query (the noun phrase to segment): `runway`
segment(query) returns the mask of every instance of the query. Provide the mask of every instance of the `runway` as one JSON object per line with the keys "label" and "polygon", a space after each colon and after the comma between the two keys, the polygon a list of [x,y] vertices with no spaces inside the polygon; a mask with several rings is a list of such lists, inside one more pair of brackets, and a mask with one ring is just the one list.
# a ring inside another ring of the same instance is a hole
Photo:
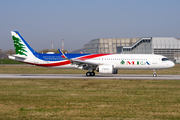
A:
{"label": "runway", "polygon": [[96,76],[87,77],[85,74],[0,74],[0,79],[124,79],[141,80],[180,80],[180,75],[159,75],[156,77],[151,76],[153,75],[143,75],[127,74],[96,74]]}

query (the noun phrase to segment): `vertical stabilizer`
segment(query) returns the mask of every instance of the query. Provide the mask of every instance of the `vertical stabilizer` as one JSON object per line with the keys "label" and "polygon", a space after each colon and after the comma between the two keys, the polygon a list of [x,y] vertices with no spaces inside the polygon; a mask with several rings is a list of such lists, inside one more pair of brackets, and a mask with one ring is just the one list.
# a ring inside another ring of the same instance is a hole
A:
{"label": "vertical stabilizer", "polygon": [[22,56],[26,57],[33,56],[34,53],[36,53],[28,44],[19,33],[20,32],[15,31],[11,31],[12,37],[14,44],[16,54]]}

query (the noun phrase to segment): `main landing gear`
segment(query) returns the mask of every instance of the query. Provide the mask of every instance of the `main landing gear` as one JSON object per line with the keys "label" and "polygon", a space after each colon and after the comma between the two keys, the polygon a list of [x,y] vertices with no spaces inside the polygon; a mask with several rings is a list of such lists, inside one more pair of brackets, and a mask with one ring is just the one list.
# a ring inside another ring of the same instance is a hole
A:
{"label": "main landing gear", "polygon": [[92,72],[88,72],[87,71],[86,76],[95,76],[95,72],[94,71]]}
{"label": "main landing gear", "polygon": [[154,69],[153,72],[153,77],[157,77],[156,71]]}

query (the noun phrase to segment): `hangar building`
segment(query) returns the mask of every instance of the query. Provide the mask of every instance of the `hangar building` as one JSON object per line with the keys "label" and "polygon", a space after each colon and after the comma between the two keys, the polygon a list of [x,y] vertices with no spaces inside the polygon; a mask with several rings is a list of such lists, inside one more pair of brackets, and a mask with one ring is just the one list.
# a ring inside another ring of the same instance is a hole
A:
{"label": "hangar building", "polygon": [[156,54],[163,55],[167,57],[171,60],[175,62],[179,62],[180,64],[180,39],[178,39],[171,37],[149,37],[145,38],[104,38],[94,39],[89,42],[90,43],[85,44],[83,49],[83,53],[110,53],[129,54]]}

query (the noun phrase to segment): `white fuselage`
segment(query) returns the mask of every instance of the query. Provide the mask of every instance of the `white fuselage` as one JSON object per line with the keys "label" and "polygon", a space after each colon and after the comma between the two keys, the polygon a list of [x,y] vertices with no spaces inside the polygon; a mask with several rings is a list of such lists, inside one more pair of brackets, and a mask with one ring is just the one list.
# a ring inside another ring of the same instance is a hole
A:
{"label": "white fuselage", "polygon": [[162,61],[162,58],[166,58],[164,56],[151,54],[119,54],[111,54],[113,55],[109,55],[92,59],[88,59],[87,61],[101,63],[114,65],[114,68],[117,69],[163,69],[170,68],[174,66],[174,64],[173,62],[168,60],[169,61]]}
{"label": "white fuselage", "polygon": [[[90,59],[83,59],[83,61],[96,63],[100,64],[113,65],[115,69],[163,69],[170,68],[174,66],[174,64],[173,62],[169,60],[165,61],[162,61],[162,58],[167,58],[161,55],[147,54],[108,54],[110,55],[100,56],[102,57],[97,57]],[[24,62],[31,63],[37,63],[34,65],[38,65],[43,66],[47,64],[53,64],[59,62],[59,63],[67,61],[68,60],[54,61],[44,61],[37,58],[36,57],[36,62],[33,62],[33,60],[29,61],[27,58]],[[64,69],[62,68],[72,69],[70,68],[74,69],[78,68],[77,65],[76,65],[69,63],[70,64],[65,64],[57,66],[44,66],[46,67],[57,68]],[[78,58],[73,58],[76,59],[80,59]]]}

